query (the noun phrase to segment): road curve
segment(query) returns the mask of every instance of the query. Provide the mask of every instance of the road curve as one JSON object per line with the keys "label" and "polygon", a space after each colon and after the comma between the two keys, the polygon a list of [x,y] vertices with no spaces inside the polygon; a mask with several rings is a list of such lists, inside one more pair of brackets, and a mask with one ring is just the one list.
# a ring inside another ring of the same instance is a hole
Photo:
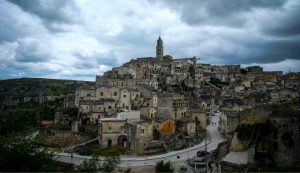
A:
{"label": "road curve", "polygon": [[[149,165],[156,165],[156,162],[161,160],[173,162],[184,161],[196,155],[196,152],[200,149],[204,149],[205,147],[205,141],[202,141],[201,143],[194,146],[182,150],[174,151],[163,154],[152,156],[143,157],[139,156],[135,157],[129,156],[121,156],[121,160],[119,165],[117,166],[122,167],[134,166]],[[207,136],[208,134],[207,148],[208,152],[216,149],[219,143],[223,142],[225,140],[221,135],[218,130],[218,127],[219,115],[214,115],[216,116],[212,116],[212,120],[210,125],[207,126]],[[84,156],[75,154],[63,153],[57,153],[57,160],[67,163],[72,163],[76,165],[77,165],[81,164],[84,160],[89,159],[92,157],[90,156]],[[180,156],[179,158],[176,156]]]}

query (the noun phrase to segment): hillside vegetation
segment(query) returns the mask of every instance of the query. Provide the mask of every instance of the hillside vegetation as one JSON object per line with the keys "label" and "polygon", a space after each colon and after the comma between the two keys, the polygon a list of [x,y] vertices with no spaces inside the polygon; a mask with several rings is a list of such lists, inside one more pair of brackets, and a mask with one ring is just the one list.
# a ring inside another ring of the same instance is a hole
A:
{"label": "hillside vegetation", "polygon": [[17,78],[19,79],[0,80],[0,99],[9,96],[35,96],[39,95],[46,96],[56,96],[75,93],[76,86],[77,87],[81,85],[91,85],[95,82],[82,81],[68,80],[53,79],[37,78]]}

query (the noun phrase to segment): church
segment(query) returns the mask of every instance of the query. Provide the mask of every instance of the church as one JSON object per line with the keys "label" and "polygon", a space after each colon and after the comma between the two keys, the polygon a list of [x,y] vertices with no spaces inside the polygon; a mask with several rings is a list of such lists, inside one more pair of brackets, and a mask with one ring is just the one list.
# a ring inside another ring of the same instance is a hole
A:
{"label": "church", "polygon": [[[187,82],[187,86],[191,86],[195,84],[195,77],[198,75],[195,75],[196,67],[197,69],[196,57],[175,59],[169,55],[164,55],[164,48],[163,41],[160,36],[157,40],[156,49],[156,57],[144,57],[133,59],[119,67],[115,67],[110,71],[104,73],[103,76],[96,76],[96,82],[97,86],[136,86],[140,84],[146,85],[155,90],[160,90],[169,85],[175,85],[183,81]],[[202,79],[198,79],[198,81],[202,81]]]}

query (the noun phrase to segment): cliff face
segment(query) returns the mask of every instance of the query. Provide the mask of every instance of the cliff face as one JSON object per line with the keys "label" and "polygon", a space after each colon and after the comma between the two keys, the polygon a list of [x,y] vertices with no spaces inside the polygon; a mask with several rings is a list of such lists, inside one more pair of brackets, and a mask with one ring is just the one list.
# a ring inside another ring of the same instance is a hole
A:
{"label": "cliff face", "polygon": [[0,105],[3,109],[3,107],[12,107],[16,106],[21,103],[25,103],[33,101],[34,102],[42,103],[46,101],[51,101],[62,98],[67,95],[73,95],[77,87],[84,85],[91,85],[95,83],[93,82],[82,81],[64,80],[49,79],[31,78],[19,78],[21,79],[0,80]]}
{"label": "cliff face", "polygon": [[3,99],[5,100],[2,100],[1,105],[3,105],[5,107],[14,107],[21,103],[35,102],[42,103],[43,103],[47,101],[54,101],[56,99],[60,99],[65,97],[65,95],[55,96],[46,96],[40,95],[38,96],[8,96]]}

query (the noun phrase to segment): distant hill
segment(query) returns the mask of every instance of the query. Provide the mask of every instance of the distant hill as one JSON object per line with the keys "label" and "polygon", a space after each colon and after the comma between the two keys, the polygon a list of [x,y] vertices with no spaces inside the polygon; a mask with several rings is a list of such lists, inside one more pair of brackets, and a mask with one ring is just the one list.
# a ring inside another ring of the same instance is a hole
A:
{"label": "distant hill", "polygon": [[0,80],[0,102],[2,102],[5,98],[10,97],[22,97],[45,96],[59,96],[69,94],[74,94],[77,87],[84,85],[92,85],[95,83],[93,82],[86,81],[66,80],[56,79],[36,78],[20,78],[16,79]]}

